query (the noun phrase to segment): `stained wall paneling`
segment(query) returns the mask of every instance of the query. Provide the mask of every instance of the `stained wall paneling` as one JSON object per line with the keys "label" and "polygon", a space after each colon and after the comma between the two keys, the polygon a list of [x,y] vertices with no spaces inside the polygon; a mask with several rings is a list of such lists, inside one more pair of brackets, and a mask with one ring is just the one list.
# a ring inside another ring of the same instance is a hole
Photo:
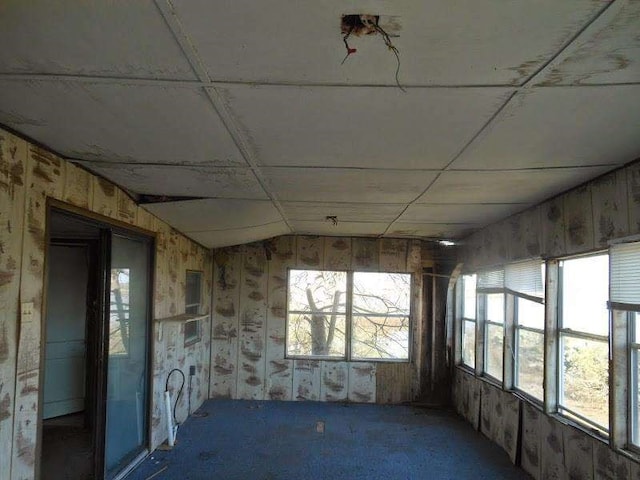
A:
{"label": "stained wall paneling", "polygon": [[0,306],[0,381],[0,457],[6,460],[0,462],[0,478],[11,479],[11,464],[13,444],[14,417],[16,386],[16,361],[18,325],[20,308],[19,293],[21,284],[23,227],[25,218],[25,193],[27,157],[27,143],[0,129]]}
{"label": "stained wall paneling", "polygon": [[240,283],[242,259],[242,251],[237,247],[216,250],[214,257],[214,299],[212,323],[211,357],[212,379],[210,387],[210,397],[215,398],[237,398],[237,375],[238,341],[240,306]]}
{"label": "stained wall paneling", "polygon": [[268,262],[268,270],[267,293],[268,297],[266,337],[266,356],[265,373],[266,387],[265,398],[272,400],[293,400],[293,360],[285,358],[286,324],[287,290],[287,272],[289,267],[295,266],[295,236],[281,236],[268,243],[271,250],[271,258]]}
{"label": "stained wall paneling", "polygon": [[266,254],[263,244],[244,245],[244,258],[241,271],[240,296],[240,319],[237,386],[237,396],[241,399],[247,399],[260,400],[264,399],[265,391],[264,375],[265,371],[265,360],[267,293],[268,276]]}
{"label": "stained wall paneling", "polygon": [[11,479],[33,478],[36,468],[36,440],[38,436],[38,398],[41,384],[40,371],[44,276],[45,261],[47,197],[61,198],[63,192],[65,163],[55,156],[37,147],[30,146],[27,162],[26,185],[26,199],[20,292],[20,301],[22,305],[30,305],[31,314],[20,316],[17,361],[16,394],[14,412],[14,438]]}

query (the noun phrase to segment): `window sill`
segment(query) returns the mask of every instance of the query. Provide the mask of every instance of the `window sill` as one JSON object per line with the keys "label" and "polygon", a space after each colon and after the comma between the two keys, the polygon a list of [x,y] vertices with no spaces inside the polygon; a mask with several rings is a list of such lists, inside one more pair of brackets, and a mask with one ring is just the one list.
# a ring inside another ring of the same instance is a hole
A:
{"label": "window sill", "polygon": [[504,390],[503,385],[503,383],[497,379],[486,374],[483,374],[477,377],[477,378],[482,381],[497,388],[501,390]]}
{"label": "window sill", "polygon": [[473,369],[469,366],[465,364],[461,363],[460,363],[455,366],[455,367],[463,372],[475,377],[475,370]]}
{"label": "window sill", "polygon": [[189,314],[185,313],[168,317],[161,318],[157,318],[153,321],[157,322],[168,323],[174,322],[179,323],[186,323],[192,321],[201,320],[205,320],[210,316],[207,314]]}
{"label": "window sill", "polygon": [[594,427],[591,427],[585,424],[583,424],[561,413],[557,412],[548,414],[549,416],[565,426],[568,426],[580,431],[587,435],[608,445],[609,445],[609,434]]}

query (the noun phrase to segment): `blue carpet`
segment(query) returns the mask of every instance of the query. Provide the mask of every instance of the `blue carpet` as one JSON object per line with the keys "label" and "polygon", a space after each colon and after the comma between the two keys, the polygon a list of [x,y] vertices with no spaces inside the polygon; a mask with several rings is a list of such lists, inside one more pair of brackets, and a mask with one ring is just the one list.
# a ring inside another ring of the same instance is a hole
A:
{"label": "blue carpet", "polygon": [[[216,400],[206,402],[197,413],[207,413],[206,417],[192,417],[178,430],[178,443],[172,451],[155,451],[126,480],[143,480],[166,467],[154,480],[208,480],[213,479],[236,480],[305,480],[328,479],[334,480],[449,479],[530,479],[525,472],[511,464],[506,453],[471,428],[468,424],[451,412],[400,406],[363,405],[308,402],[244,401]],[[318,432],[318,422],[324,422],[324,432]]]}

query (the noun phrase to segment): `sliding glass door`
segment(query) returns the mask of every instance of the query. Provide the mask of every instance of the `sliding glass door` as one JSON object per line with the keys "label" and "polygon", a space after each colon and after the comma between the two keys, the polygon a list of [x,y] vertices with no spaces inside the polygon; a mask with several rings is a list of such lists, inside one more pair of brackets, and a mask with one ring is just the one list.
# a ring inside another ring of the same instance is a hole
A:
{"label": "sliding glass door", "polygon": [[149,390],[149,332],[150,292],[151,242],[147,239],[125,236],[114,232],[111,236],[110,257],[108,314],[105,336],[107,364],[106,386],[105,465],[105,478],[112,478],[144,451],[148,444],[148,421],[147,410]]}

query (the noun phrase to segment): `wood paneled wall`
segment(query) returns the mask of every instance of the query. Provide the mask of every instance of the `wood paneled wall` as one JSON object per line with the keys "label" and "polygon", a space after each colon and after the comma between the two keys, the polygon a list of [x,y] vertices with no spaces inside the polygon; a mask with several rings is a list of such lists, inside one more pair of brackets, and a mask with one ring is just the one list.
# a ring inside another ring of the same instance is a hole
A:
{"label": "wood paneled wall", "polygon": [[[154,316],[158,318],[184,312],[185,269],[203,270],[206,284],[203,294],[205,312],[210,310],[211,275],[212,263],[211,253],[178,233],[133,202],[125,192],[106,181],[96,177],[66,161],[9,133],[0,130],[0,479],[29,479],[35,476],[41,372],[43,317],[47,199],[52,198],[103,216],[156,233]],[[208,322],[203,327],[202,341],[185,349],[183,338],[183,324],[165,324],[160,330],[159,323],[154,322],[153,367],[154,383],[152,421],[152,445],[156,446],[167,437],[161,403],[167,372],[172,368],[188,369],[189,364],[197,366],[191,407],[196,408],[206,397],[208,392],[210,335]],[[20,315],[20,305],[33,302],[33,315],[25,316]],[[186,397],[179,405],[178,420],[186,416]]]}
{"label": "wood paneled wall", "polygon": [[[422,269],[421,242],[408,240],[337,237],[283,236],[268,241],[235,247],[219,249],[214,252],[214,299],[213,332],[211,355],[212,375],[210,395],[215,398],[286,400],[307,400],[397,403],[411,400],[419,394],[419,374],[423,353],[420,339],[424,329],[422,310]],[[285,358],[285,320],[287,285],[287,269],[292,267],[314,269],[349,269],[359,271],[413,272],[413,339],[411,363],[390,364],[370,362],[299,360]]]}

